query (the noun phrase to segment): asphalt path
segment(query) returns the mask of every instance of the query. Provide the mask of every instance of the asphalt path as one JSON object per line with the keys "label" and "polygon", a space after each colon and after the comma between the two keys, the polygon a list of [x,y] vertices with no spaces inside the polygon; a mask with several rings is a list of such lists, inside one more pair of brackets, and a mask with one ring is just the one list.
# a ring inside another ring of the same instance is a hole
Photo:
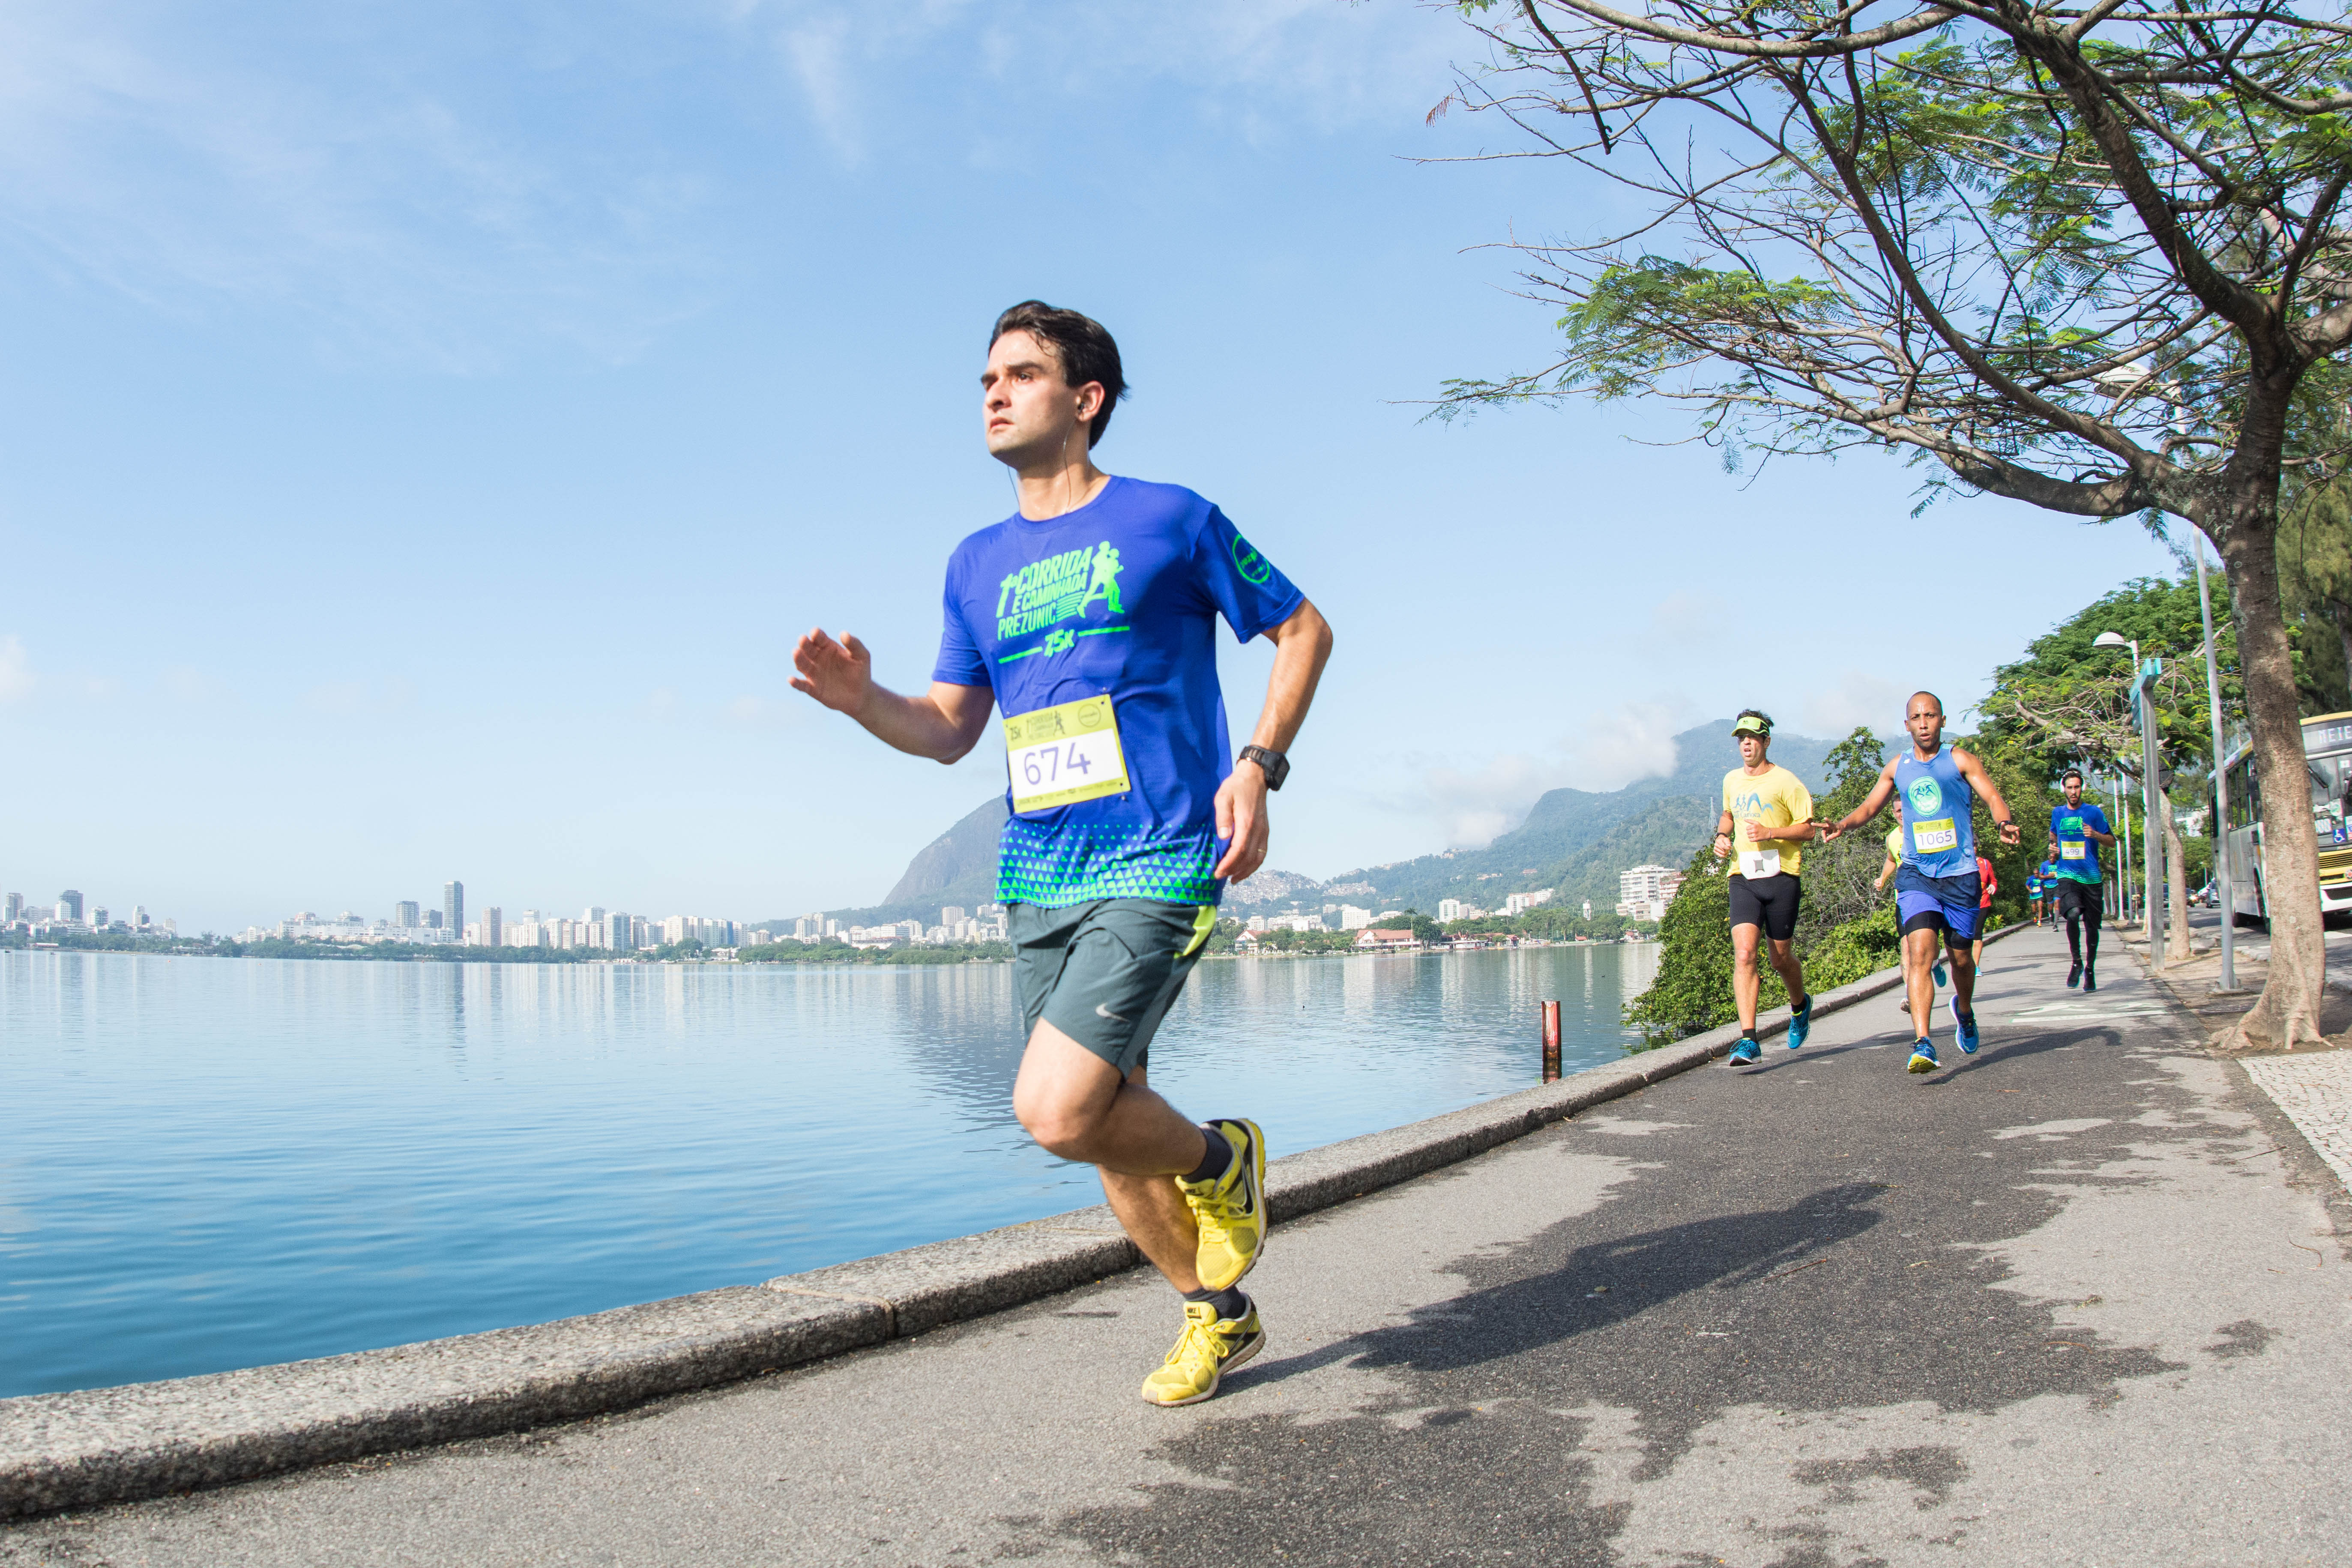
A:
{"label": "asphalt path", "polygon": [[1772,1047],[1757,1068],[1703,1068],[1445,1171],[1279,1229],[1253,1281],[1272,1341],[1214,1402],[1178,1412],[1143,1406],[1135,1390],[1178,1326],[1166,1289],[1139,1274],[818,1366],[574,1426],[334,1468],[193,1496],[26,1522],[0,1534],[0,1564],[1097,1563],[1864,1564],[2338,1564],[2350,1560],[2352,1275],[2338,1233],[2343,1188],[2233,1065],[2215,1058],[2120,953],[2091,998],[2063,990],[2063,938],[2028,931],[1994,947],[1979,1005],[1986,1047],[1927,1078],[1904,1073],[1910,1033],[1892,994],[1825,1019],[1801,1053]]}

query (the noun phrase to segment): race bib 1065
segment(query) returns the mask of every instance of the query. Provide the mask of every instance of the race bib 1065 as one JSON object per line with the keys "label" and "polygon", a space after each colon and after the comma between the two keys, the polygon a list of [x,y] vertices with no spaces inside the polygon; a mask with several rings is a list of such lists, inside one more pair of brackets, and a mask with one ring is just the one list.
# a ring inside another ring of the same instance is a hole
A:
{"label": "race bib 1065", "polygon": [[1958,839],[1956,818],[1946,817],[1933,820],[1916,822],[1913,826],[1913,841],[1915,852],[1924,855],[1956,849]]}
{"label": "race bib 1065", "polygon": [[1013,811],[1017,814],[1043,811],[1129,790],[1111,698],[1102,694],[1003,719]]}

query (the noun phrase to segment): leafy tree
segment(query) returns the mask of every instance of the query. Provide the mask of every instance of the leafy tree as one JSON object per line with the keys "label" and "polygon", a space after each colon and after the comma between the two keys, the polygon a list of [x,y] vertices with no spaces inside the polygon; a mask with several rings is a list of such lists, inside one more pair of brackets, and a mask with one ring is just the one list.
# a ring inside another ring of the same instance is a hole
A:
{"label": "leafy tree", "polygon": [[[2259,766],[2275,778],[2303,768],[2293,649],[2281,589],[2279,505],[2289,462],[2303,484],[2339,474],[2352,447],[2342,354],[2352,340],[2351,151],[2352,26],[2279,5],[2219,8],[2133,0],[2075,7],[2050,0],[1910,0],[1883,23],[1817,0],[1756,8],[1741,0],[1656,0],[1632,13],[1592,0],[1459,0],[1462,14],[1494,43],[1494,63],[1444,102],[1501,114],[1527,135],[1537,155],[1564,157],[1622,184],[1636,209],[1618,234],[1522,247],[1530,290],[1560,305],[1561,350],[1548,366],[1504,380],[1452,383],[1445,408],[1570,395],[1670,397],[1690,405],[1726,461],[1877,447],[1929,464],[1925,500],[1990,493],[2078,518],[2179,517],[2212,539],[2228,574]],[[2317,1038],[2325,974],[2313,824],[2299,813],[2276,825],[2273,960],[2263,996],[2240,1027],[2282,1045]]]}
{"label": "leafy tree", "polygon": [[[1642,1032],[1646,1045],[1655,1047],[1734,1020],[1738,1016],[1732,986],[1733,954],[1728,924],[1727,879],[1709,844],[1694,854],[1685,868],[1685,879],[1659,925],[1660,962],[1651,985],[1624,1009],[1625,1023]],[[1759,1009],[1786,1004],[1787,996],[1776,973],[1764,965]]]}
{"label": "leafy tree", "polygon": [[2282,584],[2287,608],[2297,615],[2296,675],[2305,705],[2313,713],[2352,710],[2352,484],[2340,478],[2332,482],[2305,489],[2282,518],[2280,552]]}

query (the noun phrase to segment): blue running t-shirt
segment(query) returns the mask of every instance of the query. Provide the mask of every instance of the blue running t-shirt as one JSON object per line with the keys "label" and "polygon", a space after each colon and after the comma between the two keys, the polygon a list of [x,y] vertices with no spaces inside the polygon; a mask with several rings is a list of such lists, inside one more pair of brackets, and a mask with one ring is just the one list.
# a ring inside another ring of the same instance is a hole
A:
{"label": "blue running t-shirt", "polygon": [[[950,684],[989,687],[1006,718],[1108,694],[1130,787],[1126,792],[1008,816],[1000,842],[999,899],[1056,908],[1107,898],[1140,898],[1191,904],[1217,903],[1214,794],[1231,770],[1232,752],[1215,665],[1214,620],[1221,613],[1244,644],[1289,618],[1305,597],[1205,500],[1184,488],[1114,477],[1090,503],[1041,522],[1014,515],[968,536],[952,554],[946,575],[943,637],[933,679]],[[983,744],[1004,745],[999,729]]]}
{"label": "blue running t-shirt", "polygon": [[2077,882],[2095,883],[2102,881],[2098,842],[2088,838],[2084,830],[2087,826],[2103,833],[2112,832],[2100,806],[2086,800],[2081,805],[2070,807],[2062,803],[2053,810],[2050,831],[2060,846],[2055,875]]}
{"label": "blue running t-shirt", "polygon": [[1972,815],[1972,789],[1959,772],[1949,747],[1940,747],[1935,756],[1923,763],[1910,747],[1898,754],[1893,781],[1903,804],[1906,862],[1920,874],[1941,879],[1977,872]]}

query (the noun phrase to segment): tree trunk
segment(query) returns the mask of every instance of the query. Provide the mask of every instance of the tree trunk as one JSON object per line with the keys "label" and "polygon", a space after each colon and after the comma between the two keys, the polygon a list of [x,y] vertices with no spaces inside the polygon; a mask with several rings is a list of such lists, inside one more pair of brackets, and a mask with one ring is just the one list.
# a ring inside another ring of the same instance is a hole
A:
{"label": "tree trunk", "polygon": [[2317,875],[2317,840],[2308,800],[2307,773],[2289,639],[2282,607],[2275,554],[2275,491],[2268,498],[2241,497],[2220,543],[2231,586],[2257,770],[2263,786],[2263,890],[2271,933],[2271,956],[2263,993],[2236,1029],[2242,1043],[2284,1049],[2320,1041],[2326,961]]}
{"label": "tree trunk", "polygon": [[2186,962],[2193,956],[2188,917],[2185,854],[2168,793],[2158,786],[2158,805],[2161,811],[2167,888],[2168,933],[2165,960],[2168,963]]}

